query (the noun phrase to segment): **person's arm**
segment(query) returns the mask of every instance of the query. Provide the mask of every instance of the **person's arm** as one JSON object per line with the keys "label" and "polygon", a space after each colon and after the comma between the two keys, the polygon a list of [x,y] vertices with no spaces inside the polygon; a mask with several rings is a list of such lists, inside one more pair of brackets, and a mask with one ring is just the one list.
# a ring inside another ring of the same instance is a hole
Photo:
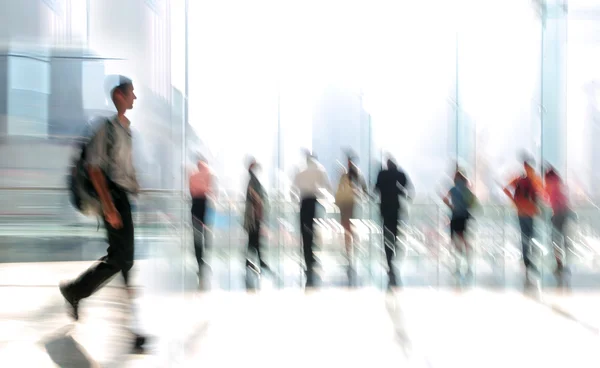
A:
{"label": "person's arm", "polygon": [[188,187],[190,196],[193,197],[194,187],[194,182],[193,178],[194,176],[194,172],[191,170],[189,170],[188,173]]}
{"label": "person's arm", "polygon": [[404,172],[405,182],[404,189],[407,200],[412,201],[415,195],[415,189],[413,184],[409,176],[405,173]]}
{"label": "person's arm", "polygon": [[450,201],[450,192],[447,192],[443,199],[444,204],[446,204],[452,211],[453,207],[453,206]]}
{"label": "person's arm", "polygon": [[381,193],[381,177],[382,173],[381,170],[378,174],[376,181],[376,182],[373,189],[375,193],[376,192]]}
{"label": "person's arm", "polygon": [[364,176],[362,175],[360,175],[360,181],[362,192],[362,193],[366,199],[373,199],[373,197],[369,191],[369,189],[366,181]]}
{"label": "person's arm", "polygon": [[473,209],[479,209],[480,207],[479,199],[478,198],[473,190],[470,190],[471,199],[470,208]]}
{"label": "person's arm", "polygon": [[512,202],[516,201],[515,200],[513,193],[511,192],[509,188],[511,188],[515,186],[518,179],[519,178],[516,178],[512,180],[503,188],[503,192],[509,197]]}
{"label": "person's arm", "polygon": [[324,189],[329,193],[334,193],[332,185],[327,174],[323,169],[321,172],[321,184]]}
{"label": "person's arm", "polygon": [[252,184],[249,184],[248,190],[250,197],[250,199],[254,205],[254,208],[259,218],[262,218],[263,210],[263,199],[259,193],[253,188]]}
{"label": "person's arm", "polygon": [[212,169],[209,172],[208,179],[209,183],[208,184],[208,191],[206,195],[206,197],[210,200],[215,203],[218,201],[218,195],[219,191],[218,186],[218,178]]}
{"label": "person's arm", "polygon": [[250,179],[249,183],[248,184],[248,192],[250,196],[252,201],[257,204],[258,204],[262,202],[262,198],[260,194],[260,193],[254,188],[259,186],[260,185],[253,181],[256,179]]}
{"label": "person's arm", "polygon": [[549,203],[549,194],[547,190],[547,188],[544,184],[541,178],[536,175],[536,177],[532,180],[534,187],[538,195],[544,202]]}
{"label": "person's arm", "polygon": [[88,168],[90,179],[99,197],[104,215],[112,226],[116,228],[120,227],[120,218],[108,189],[107,181],[103,172],[99,167],[89,165]]}
{"label": "person's arm", "polygon": [[361,174],[359,177],[360,179],[361,188],[363,192],[364,193],[368,195],[369,192],[367,183],[366,182],[364,175]]}
{"label": "person's arm", "polygon": [[106,133],[106,126],[99,129],[87,148],[87,169],[93,186],[97,193],[102,206],[103,213],[106,219],[113,227],[118,228],[122,225],[120,217],[109,191],[107,181],[104,173],[109,166],[109,159],[107,149],[107,141],[108,137]]}
{"label": "person's arm", "polygon": [[300,200],[300,188],[299,190],[300,185],[299,180],[300,182],[300,177],[299,173],[296,173],[293,179],[289,188],[289,194],[292,200],[293,199]]}

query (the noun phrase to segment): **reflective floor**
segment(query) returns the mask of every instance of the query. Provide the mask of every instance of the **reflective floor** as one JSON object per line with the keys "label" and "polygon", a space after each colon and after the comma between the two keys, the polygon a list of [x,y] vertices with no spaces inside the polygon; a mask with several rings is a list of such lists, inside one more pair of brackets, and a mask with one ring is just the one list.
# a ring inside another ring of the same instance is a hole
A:
{"label": "reflective floor", "polygon": [[[556,288],[534,289],[526,291],[485,289],[477,287],[455,288],[407,287],[388,293],[374,287],[354,289],[328,287],[307,291],[297,288],[279,290],[267,287],[255,292],[195,291],[191,288],[174,293],[177,277],[172,268],[153,260],[139,260],[136,265],[134,284],[138,285],[137,318],[131,321],[118,278],[83,304],[81,322],[72,323],[65,314],[64,305],[56,286],[58,280],[78,274],[89,262],[0,264],[0,278],[5,286],[0,287],[0,367],[178,367],[214,367],[237,366],[266,367],[297,366],[363,366],[380,364],[415,367],[565,367],[600,367],[598,351],[600,319],[600,293]],[[131,354],[132,337],[128,325],[151,337],[145,354]]]}
{"label": "reflective floor", "polygon": [[[401,271],[403,285],[407,287],[418,287],[451,288],[460,286],[523,290],[524,274],[519,258],[497,258],[480,253],[474,266],[474,276],[470,279],[454,277],[455,266],[453,256],[447,255],[420,257],[410,256],[397,260],[397,268]],[[86,265],[104,255],[107,247],[104,239],[68,236],[32,237],[0,237],[0,285],[51,285],[46,278],[36,279],[42,284],[30,283],[28,276],[9,277],[3,273],[7,270],[26,270],[32,267],[38,269],[37,265],[55,262],[67,264],[82,262]],[[243,291],[249,286],[270,289],[303,288],[302,256],[296,246],[280,250],[266,249],[265,254],[268,262],[273,268],[274,274],[266,274],[259,280],[245,268],[245,247],[241,244],[231,248],[217,247],[207,252],[207,259],[212,269],[205,284],[212,289]],[[144,236],[136,238],[136,272],[147,275],[141,278],[145,284],[150,284],[163,290],[196,290],[198,286],[197,267],[191,244],[182,242],[179,238],[166,235],[154,237]],[[545,255],[541,285],[544,289],[567,286],[575,290],[600,289],[600,274],[594,262],[579,262],[573,265],[569,277],[558,278],[553,274],[554,260],[551,255]],[[359,258],[355,265],[353,286],[385,288],[387,282],[383,252],[372,249],[372,254]],[[329,249],[318,251],[321,266],[322,287],[350,287],[346,260],[341,247],[337,251]],[[157,278],[156,266],[167,274]],[[141,266],[145,262],[151,266]],[[148,267],[150,271],[144,271],[144,267]]]}

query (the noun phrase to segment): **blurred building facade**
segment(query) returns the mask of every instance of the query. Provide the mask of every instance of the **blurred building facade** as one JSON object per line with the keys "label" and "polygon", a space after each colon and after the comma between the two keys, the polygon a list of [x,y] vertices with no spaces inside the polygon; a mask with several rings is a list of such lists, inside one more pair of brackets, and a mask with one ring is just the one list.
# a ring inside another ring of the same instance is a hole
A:
{"label": "blurred building facade", "polygon": [[[404,9],[347,6],[333,31],[331,27],[333,8],[322,8],[320,17],[310,5],[296,13],[261,5],[252,6],[233,1],[214,4],[192,1],[190,16],[195,18],[190,33],[194,38],[190,74],[192,127],[184,124],[186,77],[176,71],[184,69],[185,54],[175,40],[185,39],[180,13],[184,0],[20,0],[1,0],[0,35],[4,57],[0,58],[1,108],[0,132],[5,150],[8,137],[14,146],[25,137],[56,143],[55,136],[76,134],[88,116],[111,111],[99,85],[104,74],[122,73],[133,77],[140,98],[131,114],[140,138],[140,171],[147,187],[181,188],[184,161],[193,161],[196,151],[210,157],[227,187],[237,190],[244,187],[243,155],[253,154],[263,163],[268,187],[276,188],[290,177],[302,147],[317,152],[330,174],[348,147],[358,154],[363,172],[377,172],[383,153],[390,153],[412,174],[418,191],[426,197],[436,192],[438,179],[457,160],[469,172],[481,195],[499,202],[498,184],[519,167],[517,159],[521,151],[530,151],[540,166],[547,161],[558,168],[581,197],[595,197],[598,168],[594,126],[597,94],[587,87],[599,78],[593,71],[600,44],[595,34],[599,6],[581,0],[533,2],[511,1],[499,3],[484,1],[466,5],[455,2],[444,3],[438,16],[432,16],[425,5],[415,3]],[[307,25],[294,16],[299,15],[315,24],[309,32],[297,32]],[[230,16],[232,6],[251,17]],[[36,153],[31,160],[44,160],[52,155]],[[4,165],[6,170],[22,165],[16,161]],[[1,155],[25,160],[26,154]],[[503,19],[512,19],[513,26],[507,29]],[[348,91],[362,91],[360,98]],[[39,167],[53,167],[48,160]],[[202,131],[201,141],[193,132]],[[26,185],[41,181],[31,178]]]}
{"label": "blurred building facade", "polygon": [[[3,139],[0,163],[3,170],[12,170],[12,175],[3,175],[3,186],[62,186],[70,152],[69,139],[80,134],[91,117],[111,114],[114,110],[105,93],[103,83],[105,74],[124,74],[134,79],[138,99],[131,114],[136,145],[136,159],[142,185],[147,188],[180,189],[182,185],[182,160],[186,139],[184,134],[194,140],[193,129],[185,127],[184,114],[185,98],[181,83],[176,87],[172,84],[171,15],[171,0],[114,1],[110,0],[30,0],[18,1],[2,0],[0,43],[4,45],[0,55],[0,113],[0,135]],[[186,55],[176,55],[177,67],[183,67]]]}
{"label": "blurred building facade", "polygon": [[377,152],[374,150],[370,116],[363,106],[362,94],[340,88],[336,86],[330,85],[325,90],[320,98],[316,101],[312,126],[312,152],[317,155],[319,161],[324,167],[335,186],[340,176],[340,169],[346,168],[347,152],[356,157],[359,168],[365,176],[369,178],[369,169],[372,163],[370,161],[372,157],[377,156]]}

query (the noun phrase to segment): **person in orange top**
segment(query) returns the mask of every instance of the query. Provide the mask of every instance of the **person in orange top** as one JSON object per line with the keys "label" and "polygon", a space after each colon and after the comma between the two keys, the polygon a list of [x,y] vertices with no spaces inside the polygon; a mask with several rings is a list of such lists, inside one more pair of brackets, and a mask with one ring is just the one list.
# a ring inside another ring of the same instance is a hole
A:
{"label": "person in orange top", "polygon": [[204,158],[200,158],[197,165],[197,171],[190,175],[189,182],[190,193],[192,198],[192,208],[191,208],[194,231],[194,240],[195,252],[199,269],[198,274],[201,278],[203,268],[208,266],[204,259],[204,251],[206,247],[206,234],[207,236],[206,214],[208,199],[212,193],[212,174],[207,162]]}
{"label": "person in orange top", "polygon": [[567,252],[570,247],[569,238],[566,233],[566,226],[567,222],[573,215],[570,205],[568,195],[568,188],[558,173],[554,168],[549,167],[544,176],[545,184],[546,199],[552,210],[552,216],[551,221],[553,226],[552,239],[554,246],[555,256],[557,267],[554,273],[560,273],[569,269],[564,267],[567,260]]}
{"label": "person in orange top", "polygon": [[523,163],[525,174],[517,177],[510,181],[508,185],[504,188],[504,192],[513,202],[517,210],[521,234],[522,252],[524,264],[527,270],[536,274],[538,270],[531,260],[530,255],[531,242],[534,234],[534,219],[539,213],[538,198],[545,197],[542,182],[535,172],[533,165],[530,161],[525,160]]}

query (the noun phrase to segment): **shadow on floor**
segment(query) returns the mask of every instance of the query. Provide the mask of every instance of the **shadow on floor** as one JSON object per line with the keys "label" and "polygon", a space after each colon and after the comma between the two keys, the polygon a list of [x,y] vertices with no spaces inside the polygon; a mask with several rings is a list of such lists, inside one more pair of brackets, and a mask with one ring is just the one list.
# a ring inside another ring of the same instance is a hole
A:
{"label": "shadow on floor", "polygon": [[[540,284],[533,286],[527,282],[524,289],[524,295],[533,301],[547,308],[557,315],[579,325],[593,334],[600,335],[600,328],[582,319],[565,309],[561,306],[545,300]],[[570,274],[560,274],[554,275],[555,279],[555,287],[549,289],[555,292],[559,291],[565,294],[568,294],[572,292],[571,278]]]}
{"label": "shadow on floor", "polygon": [[93,360],[86,351],[70,334],[71,329],[66,327],[48,339],[44,344],[49,356],[56,365],[62,368],[94,368],[101,366]]}

